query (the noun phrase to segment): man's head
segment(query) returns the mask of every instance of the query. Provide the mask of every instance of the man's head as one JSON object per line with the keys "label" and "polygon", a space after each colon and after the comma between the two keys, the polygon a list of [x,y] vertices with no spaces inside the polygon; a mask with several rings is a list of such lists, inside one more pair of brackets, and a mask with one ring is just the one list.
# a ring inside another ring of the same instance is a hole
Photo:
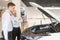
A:
{"label": "man's head", "polygon": [[10,1],[7,5],[8,8],[12,13],[15,9],[15,4],[11,2]]}

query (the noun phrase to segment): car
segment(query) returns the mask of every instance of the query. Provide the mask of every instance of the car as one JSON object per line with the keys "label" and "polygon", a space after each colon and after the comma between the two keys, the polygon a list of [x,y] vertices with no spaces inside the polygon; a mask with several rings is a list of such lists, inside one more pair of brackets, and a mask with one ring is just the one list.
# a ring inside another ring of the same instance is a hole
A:
{"label": "car", "polygon": [[33,26],[28,28],[22,32],[22,40],[59,40],[60,36],[59,37],[60,33],[60,19],[56,16],[53,14],[51,13],[53,12],[51,12],[46,9],[43,8],[45,7],[41,7],[43,6],[36,4],[38,3],[30,2],[29,2],[31,6],[35,7],[36,8],[40,11],[46,16],[50,19],[51,23],[49,24],[45,24],[37,25],[33,25]]}

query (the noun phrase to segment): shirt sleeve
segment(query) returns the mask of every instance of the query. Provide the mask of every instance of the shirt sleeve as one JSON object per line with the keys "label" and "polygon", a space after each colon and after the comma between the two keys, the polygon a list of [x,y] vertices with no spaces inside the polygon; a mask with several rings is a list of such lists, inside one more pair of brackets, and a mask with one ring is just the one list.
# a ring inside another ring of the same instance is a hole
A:
{"label": "shirt sleeve", "polygon": [[3,32],[5,40],[6,39],[8,38],[8,30],[10,19],[10,15],[7,13],[6,13],[3,20],[4,20],[4,25],[3,30],[4,28]]}

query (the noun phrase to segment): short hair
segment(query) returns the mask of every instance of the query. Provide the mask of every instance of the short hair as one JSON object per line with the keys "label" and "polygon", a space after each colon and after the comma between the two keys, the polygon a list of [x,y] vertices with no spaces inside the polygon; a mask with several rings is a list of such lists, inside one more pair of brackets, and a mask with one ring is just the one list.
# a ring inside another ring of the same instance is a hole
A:
{"label": "short hair", "polygon": [[11,2],[10,1],[7,5],[7,7],[11,6],[15,6],[15,4]]}

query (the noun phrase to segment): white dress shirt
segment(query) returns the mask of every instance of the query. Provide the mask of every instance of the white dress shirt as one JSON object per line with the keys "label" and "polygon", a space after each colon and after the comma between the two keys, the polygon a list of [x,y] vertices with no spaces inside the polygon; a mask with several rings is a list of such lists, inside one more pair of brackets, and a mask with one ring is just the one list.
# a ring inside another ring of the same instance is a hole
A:
{"label": "white dress shirt", "polygon": [[12,27],[11,19],[11,15],[9,14],[11,14],[9,10],[7,10],[3,13],[2,18],[2,29],[4,36],[5,39],[9,38],[8,37],[8,33],[10,30],[11,32],[13,28]]}
{"label": "white dress shirt", "polygon": [[22,22],[21,18],[19,19],[16,17],[12,16],[13,27],[16,28],[20,27],[21,26],[21,22]]}

